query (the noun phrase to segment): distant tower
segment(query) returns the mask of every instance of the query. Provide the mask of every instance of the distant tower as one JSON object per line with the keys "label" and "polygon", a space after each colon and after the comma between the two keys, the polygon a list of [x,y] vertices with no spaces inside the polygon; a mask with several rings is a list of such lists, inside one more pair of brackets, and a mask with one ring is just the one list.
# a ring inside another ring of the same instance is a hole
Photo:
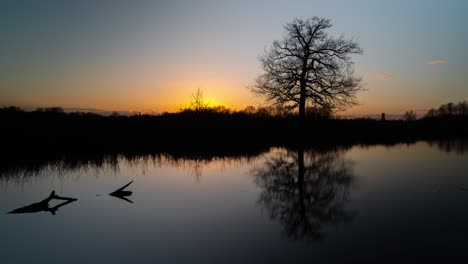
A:
{"label": "distant tower", "polygon": [[385,121],[386,120],[385,115],[385,113],[382,113],[381,116],[381,121]]}

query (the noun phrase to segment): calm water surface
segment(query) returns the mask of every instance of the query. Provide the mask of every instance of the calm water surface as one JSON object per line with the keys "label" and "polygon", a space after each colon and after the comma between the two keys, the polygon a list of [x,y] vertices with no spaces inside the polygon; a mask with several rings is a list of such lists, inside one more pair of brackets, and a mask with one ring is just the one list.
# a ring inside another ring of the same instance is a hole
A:
{"label": "calm water surface", "polygon": [[[45,200],[53,189],[60,197],[71,197],[79,200],[60,205],[64,200],[51,200],[47,211],[0,215],[0,263],[313,263],[334,263],[346,261],[382,262],[409,261],[421,263],[468,259],[468,154],[462,145],[420,143],[410,145],[354,147],[343,150],[326,151],[274,149],[255,157],[199,159],[177,159],[161,155],[111,159],[99,162],[77,163],[55,162],[33,168],[29,167],[4,170],[0,175],[0,210],[6,212]],[[125,190],[133,192],[122,199],[108,194],[133,181]]]}

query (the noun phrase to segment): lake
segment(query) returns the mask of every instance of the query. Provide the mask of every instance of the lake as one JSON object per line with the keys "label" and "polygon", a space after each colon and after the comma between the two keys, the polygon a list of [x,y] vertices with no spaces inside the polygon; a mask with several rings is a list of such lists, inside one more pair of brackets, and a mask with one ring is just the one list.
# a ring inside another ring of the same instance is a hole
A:
{"label": "lake", "polygon": [[[60,158],[38,162],[21,162],[16,165],[3,165],[0,169],[0,210],[6,214],[0,214],[0,263],[295,263],[390,262],[445,262],[467,258],[468,246],[468,150],[466,142],[450,142],[419,142],[412,144],[357,146],[328,149],[298,148],[293,149],[273,148],[261,154],[228,157],[176,157],[164,154],[144,155],[118,155],[79,159]],[[133,182],[115,196],[108,195],[132,181]],[[54,191],[58,198],[41,203]]]}

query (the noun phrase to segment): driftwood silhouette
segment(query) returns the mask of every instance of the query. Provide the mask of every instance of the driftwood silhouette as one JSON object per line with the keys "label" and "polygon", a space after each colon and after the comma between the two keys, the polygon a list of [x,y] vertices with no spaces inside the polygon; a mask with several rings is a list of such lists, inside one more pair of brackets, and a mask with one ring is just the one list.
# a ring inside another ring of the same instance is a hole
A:
{"label": "driftwood silhouette", "polygon": [[[32,213],[36,213],[44,211],[45,212],[49,212],[53,215],[55,215],[56,211],[61,207],[71,203],[77,201],[78,199],[66,197],[62,197],[55,194],[55,191],[52,191],[50,195],[45,199],[39,202],[28,205],[14,210],[7,213],[12,214]],[[53,207],[49,207],[49,202],[52,200],[61,200],[65,201]]]}
{"label": "driftwood silhouette", "polygon": [[125,191],[124,189],[130,185],[133,181],[132,181],[122,187],[111,193],[109,195],[119,198],[128,202],[133,203],[132,201],[125,197],[133,195],[131,191]]}

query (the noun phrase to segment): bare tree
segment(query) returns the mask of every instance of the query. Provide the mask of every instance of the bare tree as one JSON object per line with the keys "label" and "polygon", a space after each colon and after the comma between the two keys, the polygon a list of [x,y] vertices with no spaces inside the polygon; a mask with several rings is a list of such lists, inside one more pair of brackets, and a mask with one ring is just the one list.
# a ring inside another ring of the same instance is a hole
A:
{"label": "bare tree", "polygon": [[192,99],[190,103],[190,109],[194,110],[195,111],[200,111],[207,110],[208,108],[208,103],[207,103],[203,94],[203,90],[199,88],[198,88],[194,94],[192,94]]}
{"label": "bare tree", "polygon": [[362,50],[355,41],[346,39],[342,36],[338,37],[329,36],[326,30],[332,26],[330,20],[317,17],[313,17],[307,20],[297,19],[285,25],[285,37],[279,41],[274,41],[272,47],[259,58],[264,72],[258,76],[252,89],[256,93],[262,96],[271,103],[284,106],[291,110],[299,107],[299,116],[304,118],[306,105],[326,107],[334,109],[341,108],[355,104],[355,93],[361,89],[361,78],[355,77],[351,58],[351,54],[361,54]]}

